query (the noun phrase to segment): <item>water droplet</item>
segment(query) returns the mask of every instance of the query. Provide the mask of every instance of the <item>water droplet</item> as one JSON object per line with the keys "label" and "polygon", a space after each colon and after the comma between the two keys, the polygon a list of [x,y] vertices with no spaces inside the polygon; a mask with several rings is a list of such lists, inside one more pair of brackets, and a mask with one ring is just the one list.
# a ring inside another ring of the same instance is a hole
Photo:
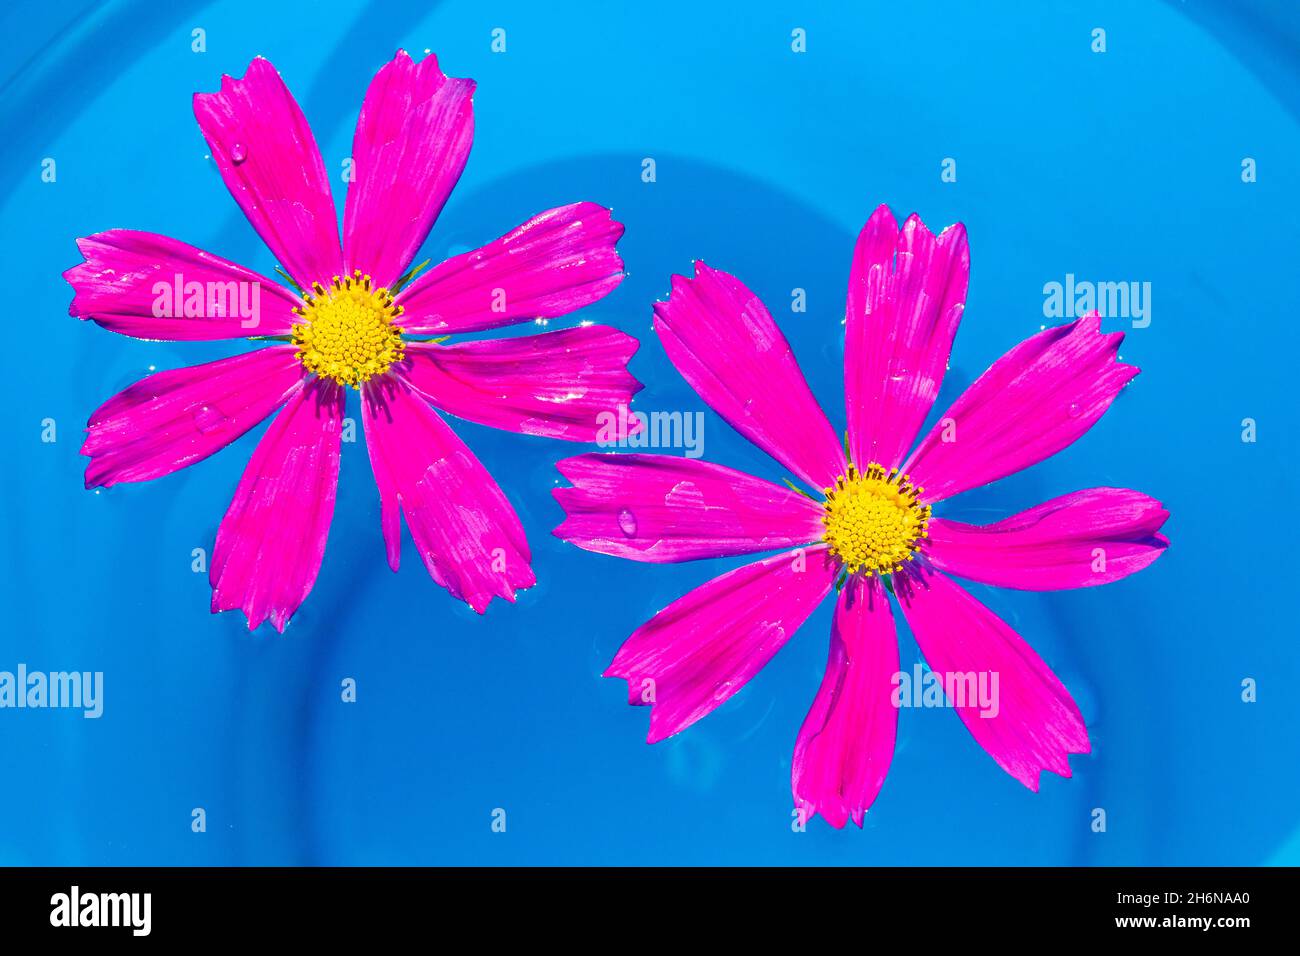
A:
{"label": "water droplet", "polygon": [[1076,403],[1071,403],[1068,409],[1068,413],[1070,417],[1077,417],[1080,413],[1080,406]]}
{"label": "water droplet", "polygon": [[237,165],[243,163],[247,157],[247,148],[241,143],[235,143],[231,149],[230,156],[233,163]]}
{"label": "water droplet", "polygon": [[703,491],[692,481],[683,481],[677,483],[664,497],[665,504],[670,507],[702,511],[707,507],[706,501]]}
{"label": "water droplet", "polygon": [[628,509],[624,509],[619,512],[618,519],[619,526],[623,533],[629,537],[635,536],[637,529],[637,522],[635,517]]}
{"label": "water droplet", "polygon": [[207,434],[222,426],[226,421],[226,416],[218,410],[210,406],[202,406],[192,411],[192,416],[196,426],[201,433]]}

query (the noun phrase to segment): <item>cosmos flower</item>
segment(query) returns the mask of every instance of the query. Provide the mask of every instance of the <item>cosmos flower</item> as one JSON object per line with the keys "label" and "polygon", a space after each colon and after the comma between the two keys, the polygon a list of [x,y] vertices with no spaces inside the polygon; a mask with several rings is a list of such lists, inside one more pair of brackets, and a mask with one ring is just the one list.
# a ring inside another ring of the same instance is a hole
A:
{"label": "cosmos flower", "polygon": [[605,208],[584,202],[545,211],[488,244],[424,271],[412,262],[465,166],[473,139],[472,80],[445,77],[432,55],[417,64],[401,50],[371,81],[356,126],[340,243],[337,215],[323,159],[298,105],[270,61],[255,58],[242,79],[223,78],[220,92],[194,95],[194,112],[222,178],[249,221],[279,261],[291,288],[175,239],[138,231],[112,230],[77,240],[85,261],[64,273],[76,291],[69,313],[128,336],[157,340],[257,339],[264,347],[207,364],[150,375],[103,404],[88,421],[86,487],[154,479],[204,459],[272,415],[217,532],[210,570],[213,612],[242,608],[251,629],[269,619],[280,632],[311,590],[321,564],[335,503],[346,392],[355,388],[381,505],[381,521],[389,565],[399,568],[401,515],[433,580],[478,611],[535,583],[524,529],[500,487],[436,410],[501,429],[581,441],[595,439],[598,413],[627,401],[641,387],[625,368],[637,340],[613,329],[594,325],[501,340],[441,344],[441,337],[562,315],[602,298],[621,282],[624,266],[614,247],[624,229]]}
{"label": "cosmos flower", "polygon": [[890,598],[894,595],[931,669],[937,675],[997,674],[1000,700],[996,710],[959,697],[951,702],[977,742],[1011,775],[1035,792],[1043,769],[1070,777],[1067,755],[1091,749],[1084,721],[1065,687],[1021,637],[949,576],[1026,591],[1077,588],[1115,581],[1152,563],[1168,545],[1159,531],[1168,514],[1158,501],[1134,491],[1102,487],[1067,494],[990,525],[977,526],[937,517],[931,509],[953,496],[1020,471],[1065,448],[1091,428],[1138,369],[1115,360],[1122,334],[1102,334],[1096,314],[1033,335],[1000,358],[962,394],[917,446],[911,448],[937,397],[965,302],[970,265],[965,230],[957,224],[936,237],[913,215],[900,230],[888,207],[880,206],[863,229],[854,252],[846,310],[845,379],[848,430],[843,444],[814,397],[782,333],[761,301],[735,277],[697,262],[693,281],[674,275],[669,300],[655,304],[655,328],[677,370],[721,417],[819,494],[814,496],[705,461],[646,454],[586,454],[557,463],[572,486],[553,492],[568,517],[553,533],[588,550],[645,562],[676,562],[792,548],[723,574],[669,605],[628,637],[604,675],[627,680],[630,704],[651,704],[649,743],[674,735],[721,705],[759,671],[833,590],[838,591],[824,679],[797,737],[792,764],[792,794],[803,819],[818,812],[835,827],[861,822],[884,782],[895,745],[899,659]]}

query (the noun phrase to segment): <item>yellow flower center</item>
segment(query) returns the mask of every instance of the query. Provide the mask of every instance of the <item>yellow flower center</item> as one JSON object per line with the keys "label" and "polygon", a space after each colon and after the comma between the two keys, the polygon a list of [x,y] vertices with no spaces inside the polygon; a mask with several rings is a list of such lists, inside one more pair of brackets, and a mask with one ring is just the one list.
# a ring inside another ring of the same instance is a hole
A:
{"label": "yellow flower center", "polygon": [[402,312],[386,288],[372,289],[370,276],[356,269],[352,277],[335,277],[329,287],[314,282],[311,294],[303,295],[303,305],[292,310],[304,320],[292,325],[292,339],[303,367],[316,375],[356,388],[373,376],[382,374],[404,358],[404,345],[400,330],[393,322]]}
{"label": "yellow flower center", "polygon": [[835,487],[825,489],[824,540],[849,573],[863,572],[867,577],[897,572],[919,547],[921,539],[926,537],[931,508],[918,503],[917,498],[922,489],[911,485],[908,475],[899,475],[897,468],[886,472],[881,464],[871,463],[864,474],[849,464],[847,474],[836,479]]}

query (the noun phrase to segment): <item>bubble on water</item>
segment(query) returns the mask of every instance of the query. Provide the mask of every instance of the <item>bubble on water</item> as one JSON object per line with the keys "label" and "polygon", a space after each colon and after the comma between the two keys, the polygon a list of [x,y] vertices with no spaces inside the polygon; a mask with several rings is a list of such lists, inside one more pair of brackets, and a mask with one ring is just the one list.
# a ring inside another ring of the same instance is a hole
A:
{"label": "bubble on water", "polygon": [[707,729],[697,729],[696,733],[678,735],[665,743],[667,758],[667,772],[675,783],[697,792],[708,792],[716,787],[725,764],[726,750],[714,739],[710,737]]}
{"label": "bubble on water", "polygon": [[1065,685],[1079,710],[1086,726],[1091,728],[1100,721],[1102,716],[1099,698],[1092,684],[1080,675],[1067,669],[1057,675],[1061,682]]}
{"label": "bubble on water", "polygon": [[231,149],[230,156],[233,163],[237,165],[243,163],[247,158],[247,148],[241,143],[235,143]]}
{"label": "bubble on water", "polygon": [[622,509],[618,516],[618,524],[623,533],[629,537],[635,536],[637,529],[637,522],[635,516],[628,509]]}

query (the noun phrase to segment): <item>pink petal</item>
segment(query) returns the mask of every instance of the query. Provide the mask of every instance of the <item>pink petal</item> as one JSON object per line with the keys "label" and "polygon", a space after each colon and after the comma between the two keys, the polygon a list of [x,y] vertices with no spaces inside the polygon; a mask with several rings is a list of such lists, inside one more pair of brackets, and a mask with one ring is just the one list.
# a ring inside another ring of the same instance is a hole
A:
{"label": "pink petal", "polygon": [[1033,791],[1038,791],[1040,773],[1046,769],[1065,777],[1071,776],[1067,754],[1091,751],[1083,718],[1069,693],[1038,655],[1005,623],[945,575],[914,566],[907,577],[894,576],[905,617],[932,671],[942,678],[985,675],[986,690],[994,691],[993,676],[998,682],[987,709],[981,707],[976,693],[966,693],[965,706],[956,706],[957,713],[975,739],[1002,768]]}
{"label": "pink petal", "polygon": [[386,377],[369,381],[363,390],[362,412],[368,447],[381,501],[381,522],[390,566],[396,572],[400,562],[400,514],[404,516],[428,572],[438,584],[482,614],[494,596],[513,602],[516,590],[530,587],[535,583],[527,542],[519,519],[493,478],[438,414],[401,380]]}
{"label": "pink petal", "polygon": [[237,80],[223,74],[220,92],[193,95],[193,111],[224,181],[250,223],[290,275],[305,289],[318,280],[326,284],[341,271],[343,260],[329,178],[312,132],[296,101],[271,63],[261,57],[252,60],[243,78]]}
{"label": "pink petal", "polygon": [[553,489],[553,494],[568,516],[553,534],[588,550],[646,562],[675,562],[797,547],[821,540],[823,509],[803,495],[735,470],[698,460],[651,454],[585,454],[557,462],[557,468],[575,487]]}
{"label": "pink petal", "polygon": [[532,336],[460,343],[446,346],[411,343],[401,375],[435,406],[458,417],[510,431],[577,441],[595,441],[605,421],[616,420],[619,412],[643,386],[626,370],[627,363],[640,345],[636,339],[607,326],[586,326]]}
{"label": "pink petal", "polygon": [[894,753],[898,712],[893,703],[894,678],[899,670],[899,654],[892,613],[885,592],[875,579],[852,578],[840,593],[831,634],[829,659],[821,687],[799,733],[792,764],[792,784],[795,802],[806,821],[818,812],[835,828],[842,828],[850,817],[861,828],[865,811],[872,805],[884,782]]}
{"label": "pink petal", "polygon": [[368,88],[354,136],[352,152],[357,178],[349,185],[344,218],[345,266],[349,273],[356,267],[372,276],[376,286],[390,287],[412,260],[428,234],[467,162],[473,139],[472,79],[448,79],[440,70],[436,56],[428,55],[417,65],[404,50],[377,73]]}
{"label": "pink petal", "polygon": [[1029,338],[1002,356],[955,401],[948,412],[922,441],[904,469],[923,490],[922,500],[931,503],[991,482],[1042,461],[1076,441],[1100,418],[1122,388],[1140,369],[1115,361],[1123,333],[1100,334],[1100,317],[1094,312],[1072,323],[1048,329]]}
{"label": "pink petal", "polygon": [[242,608],[253,630],[268,618],[280,633],[312,588],[323,560],[337,489],[344,396],[341,386],[317,379],[295,393],[267,430],[250,460],[217,535],[210,572],[213,612]]}
{"label": "pink petal", "polygon": [[544,211],[488,245],[455,257],[416,278],[396,299],[405,310],[398,323],[410,334],[458,333],[489,329],[535,319],[561,316],[598,300],[614,289],[623,279],[623,263],[614,246],[623,234],[623,225],[612,219],[610,211],[593,203],[583,202]]}
{"label": "pink petal", "polygon": [[[277,282],[180,241],[152,233],[115,229],[76,240],[85,261],[65,271],[62,276],[73,286],[75,295],[68,312],[79,319],[91,319],[104,327],[126,335],[157,340],[213,340],[289,333],[296,318],[291,311],[301,301]],[[201,305],[199,314],[186,315],[186,304]]]}
{"label": "pink petal", "polygon": [[888,205],[881,205],[870,218],[857,240],[849,283],[845,345],[845,380],[849,438],[854,461],[864,465],[873,461],[890,468],[900,465],[937,397],[965,303],[969,272],[969,253],[964,226],[959,224],[948,227],[936,238],[914,214],[899,231]]}
{"label": "pink petal", "polygon": [[197,366],[161,372],[136,382],[97,409],[89,420],[88,435],[80,453],[91,458],[85,477],[86,488],[153,479],[173,472],[205,458],[237,439],[274,412],[303,384],[302,368],[291,345],[266,348]]}
{"label": "pink petal", "polygon": [[783,334],[762,302],[735,277],[697,262],[694,281],[674,274],[669,300],[655,304],[655,327],[673,364],[700,396],[732,426],[814,488],[829,487],[846,468],[844,450],[809,387]]}
{"label": "pink petal", "polygon": [[627,679],[630,705],[652,704],[648,742],[653,743],[677,733],[718,707],[753,677],[797,630],[829,591],[838,569],[823,546],[802,551],[782,553],[725,573],[678,599],[633,633],[623,645],[603,676]]}
{"label": "pink petal", "polygon": [[940,519],[930,520],[925,552],[935,566],[966,579],[1004,587],[1028,590],[1051,590],[1092,586],[1112,582],[1145,568],[1163,553],[1169,542],[1158,531],[1170,515],[1159,501],[1132,490],[1102,487],[1066,494],[991,525],[978,526]]}

